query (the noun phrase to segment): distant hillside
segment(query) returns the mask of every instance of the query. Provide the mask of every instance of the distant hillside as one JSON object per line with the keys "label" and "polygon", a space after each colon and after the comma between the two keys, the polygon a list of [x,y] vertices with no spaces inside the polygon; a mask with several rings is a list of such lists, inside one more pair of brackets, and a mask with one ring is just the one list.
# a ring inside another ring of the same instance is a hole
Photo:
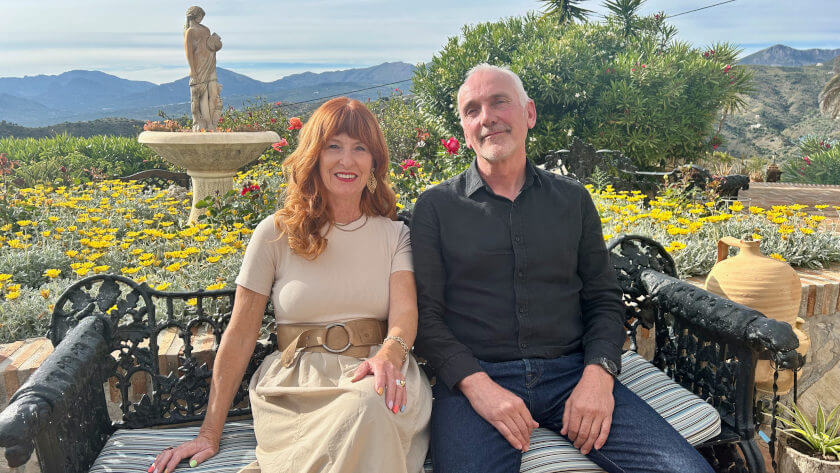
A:
{"label": "distant hillside", "polygon": [[133,137],[137,136],[142,129],[144,122],[140,120],[135,120],[123,118],[106,118],[92,121],[78,122],[67,122],[44,127],[25,127],[4,121],[0,121],[0,138],[8,137],[25,138],[36,138],[51,137],[63,133],[79,137],[88,137],[96,135],[104,135]]}
{"label": "distant hillside", "polygon": [[815,49],[799,50],[780,44],[775,45],[742,58],[738,63],[746,65],[786,66],[790,67],[794,66],[813,65],[820,63],[829,64],[835,57],[840,56],[840,49]]}
{"label": "distant hillside", "polygon": [[[27,126],[43,126],[60,122],[88,121],[108,117],[123,117],[140,120],[156,120],[160,109],[171,116],[189,114],[189,96],[188,77],[160,85],[142,81],[131,81],[97,71],[69,71],[56,76],[39,75],[20,78],[0,78],[0,120]],[[259,97],[268,100],[290,102],[307,100],[412,78],[414,65],[395,61],[370,67],[326,72],[317,74],[309,72],[291,75],[272,82],[262,82],[223,68],[218,68],[217,75],[222,87],[223,104],[238,107]],[[381,94],[387,94],[394,87],[390,85],[356,93],[351,96],[359,99],[374,98]],[[398,85],[404,89],[410,89],[411,81]]]}
{"label": "distant hillside", "polygon": [[775,154],[779,159],[796,154],[798,138],[805,135],[814,134],[829,138],[840,139],[840,120],[831,120],[821,115],[818,108],[818,95],[833,73],[829,63],[822,66],[780,67],[766,66],[747,66],[755,71],[755,92],[748,97],[746,110],[727,119],[722,131],[723,145],[721,149],[735,155],[747,156],[758,155],[769,157]]}

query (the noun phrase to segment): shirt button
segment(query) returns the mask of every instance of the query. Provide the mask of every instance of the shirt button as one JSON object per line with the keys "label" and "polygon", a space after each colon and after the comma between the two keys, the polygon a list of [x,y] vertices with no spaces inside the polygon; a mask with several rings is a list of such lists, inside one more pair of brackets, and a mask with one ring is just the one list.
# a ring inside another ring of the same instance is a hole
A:
{"label": "shirt button", "polygon": [[525,307],[526,306],[519,306],[518,311],[520,314],[524,314],[526,310]]}
{"label": "shirt button", "polygon": [[526,343],[522,343],[521,342],[520,347],[523,349],[527,348],[527,344]]}
{"label": "shirt button", "polygon": [[516,243],[520,243],[521,241],[521,237],[522,236],[516,235],[514,239],[514,240]]}
{"label": "shirt button", "polygon": [[524,272],[523,270],[519,270],[517,273],[517,275],[521,278],[525,277],[524,276]]}

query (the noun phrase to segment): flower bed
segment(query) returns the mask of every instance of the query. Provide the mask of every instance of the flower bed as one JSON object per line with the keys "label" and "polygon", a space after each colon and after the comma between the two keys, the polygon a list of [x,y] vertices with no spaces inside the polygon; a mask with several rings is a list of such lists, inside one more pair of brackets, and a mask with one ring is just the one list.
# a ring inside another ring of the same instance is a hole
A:
{"label": "flower bed", "polygon": [[[638,192],[615,192],[609,187],[599,192],[589,186],[601,216],[605,240],[619,234],[639,234],[651,237],[664,245],[674,258],[681,276],[701,275],[707,273],[715,263],[717,251],[716,241],[724,236],[761,240],[761,253],[797,266],[821,268],[834,261],[840,261],[840,235],[822,227],[826,215],[810,215],[802,211],[808,207],[803,205],[775,206],[769,209],[758,207],[745,208],[739,201],[725,207],[721,203],[709,202],[699,203],[663,196],[649,202],[649,208],[643,205],[644,195]],[[815,210],[834,213],[840,206],[816,205]]]}
{"label": "flower bed", "polygon": [[[161,290],[217,289],[232,286],[253,226],[279,204],[277,197],[285,184],[276,162],[266,162],[236,176],[241,191],[232,192],[225,205],[224,217],[188,226],[189,193],[160,189],[145,193],[141,184],[107,181],[70,187],[37,186],[18,190],[2,204],[19,210],[17,219],[0,225],[0,343],[46,333],[50,311],[59,294],[80,278],[98,273],[122,274]],[[840,235],[821,229],[821,215],[806,215],[799,205],[769,209],[743,208],[738,203],[719,211],[713,203],[686,203],[664,197],[651,202],[650,208],[644,208],[642,193],[617,193],[608,188],[602,191],[590,189],[600,212],[606,239],[623,232],[649,235],[664,244],[674,256],[681,275],[704,274],[714,263],[717,239],[725,235],[754,235],[762,240],[762,251],[795,265],[817,267],[840,259]],[[392,177],[401,188],[408,179],[418,191],[431,184],[421,166],[397,165]],[[402,206],[411,203],[401,196]]]}

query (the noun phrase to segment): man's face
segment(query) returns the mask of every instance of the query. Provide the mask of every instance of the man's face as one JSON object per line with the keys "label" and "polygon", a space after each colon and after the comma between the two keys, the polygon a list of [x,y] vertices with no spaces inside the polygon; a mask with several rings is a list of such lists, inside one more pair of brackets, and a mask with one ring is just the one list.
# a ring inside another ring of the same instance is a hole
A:
{"label": "man's face", "polygon": [[536,113],[533,101],[529,99],[525,105],[521,104],[513,78],[501,72],[495,71],[480,71],[473,74],[465,83],[458,96],[459,113],[467,144],[473,148],[477,156],[491,162],[501,161],[517,155],[524,156],[527,131],[535,125]]}

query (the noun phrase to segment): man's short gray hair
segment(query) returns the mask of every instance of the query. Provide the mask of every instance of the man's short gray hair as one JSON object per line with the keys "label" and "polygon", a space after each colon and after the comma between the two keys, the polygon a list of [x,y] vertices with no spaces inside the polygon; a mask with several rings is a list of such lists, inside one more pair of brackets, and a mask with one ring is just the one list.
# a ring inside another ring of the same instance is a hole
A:
{"label": "man's short gray hair", "polygon": [[487,63],[480,63],[472,68],[467,72],[463,82],[459,88],[457,96],[459,101],[461,91],[466,83],[473,74],[480,72],[487,72],[491,71],[503,73],[511,78],[514,82],[516,91],[522,106],[525,106],[530,98],[524,88],[522,81],[519,76],[508,68],[503,66],[498,66]]}

